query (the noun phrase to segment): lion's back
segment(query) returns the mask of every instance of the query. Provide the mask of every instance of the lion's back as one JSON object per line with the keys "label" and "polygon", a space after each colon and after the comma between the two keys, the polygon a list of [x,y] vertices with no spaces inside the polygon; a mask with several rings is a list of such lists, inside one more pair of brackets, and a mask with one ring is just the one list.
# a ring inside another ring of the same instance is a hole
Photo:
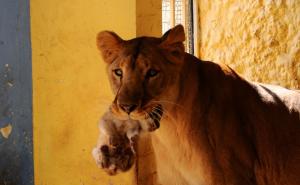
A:
{"label": "lion's back", "polygon": [[290,112],[298,112],[299,116],[299,120],[300,118],[300,92],[299,90],[295,90],[287,89],[283,87],[275,85],[256,83],[253,84],[256,86],[256,89],[261,97],[263,101],[271,103],[280,104],[284,105]]}

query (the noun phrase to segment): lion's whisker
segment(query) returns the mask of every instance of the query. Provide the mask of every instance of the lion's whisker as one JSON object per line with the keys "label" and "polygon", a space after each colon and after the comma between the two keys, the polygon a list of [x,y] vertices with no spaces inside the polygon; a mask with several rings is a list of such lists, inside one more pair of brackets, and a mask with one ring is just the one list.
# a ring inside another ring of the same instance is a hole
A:
{"label": "lion's whisker", "polygon": [[154,117],[154,119],[157,119],[155,120],[160,121],[162,117],[161,115],[154,110],[154,111],[151,112],[157,116],[158,117]]}
{"label": "lion's whisker", "polygon": [[144,115],[145,115],[145,119],[148,119],[150,116],[148,112],[147,111],[143,111]]}
{"label": "lion's whisker", "polygon": [[150,102],[161,103],[167,103],[175,105],[183,109],[185,108],[181,105],[177,103],[169,101],[163,100],[153,100]]}
{"label": "lion's whisker", "polygon": [[161,119],[163,115],[163,111],[159,108],[154,107],[152,110],[152,114],[153,113],[159,118],[157,119]]}
{"label": "lion's whisker", "polygon": [[[162,116],[166,115],[167,117],[171,119],[171,121],[175,123],[176,121],[167,110],[163,110],[163,115]],[[161,111],[162,110],[156,107],[152,108],[155,110],[157,110]]]}

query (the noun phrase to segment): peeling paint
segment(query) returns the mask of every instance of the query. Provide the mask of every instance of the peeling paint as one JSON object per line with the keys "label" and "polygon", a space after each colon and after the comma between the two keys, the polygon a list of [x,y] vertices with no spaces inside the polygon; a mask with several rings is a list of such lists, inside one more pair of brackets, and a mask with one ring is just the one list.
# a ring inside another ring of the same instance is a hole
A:
{"label": "peeling paint", "polygon": [[8,139],[9,135],[10,136],[12,129],[13,128],[11,124],[8,124],[6,127],[0,128],[0,132],[4,138]]}
{"label": "peeling paint", "polygon": [[9,87],[13,87],[13,83],[9,82],[7,82],[7,84]]}

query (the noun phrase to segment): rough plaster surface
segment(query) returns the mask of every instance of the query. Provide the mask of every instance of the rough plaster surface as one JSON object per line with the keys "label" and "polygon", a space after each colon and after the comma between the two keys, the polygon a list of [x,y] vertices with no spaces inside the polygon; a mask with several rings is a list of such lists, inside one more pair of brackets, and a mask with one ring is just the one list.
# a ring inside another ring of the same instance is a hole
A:
{"label": "rough plaster surface", "polygon": [[160,37],[162,33],[161,24],[162,26],[162,17],[161,19],[162,14],[161,1],[159,0],[137,0],[136,3],[136,32],[137,36],[153,36]]}
{"label": "rough plaster surface", "polygon": [[278,0],[274,1],[268,0],[226,0],[222,1],[216,0],[199,0],[200,14],[200,58],[213,61],[227,64],[245,77],[250,80],[281,85],[290,88],[300,88],[300,1],[294,0]]}

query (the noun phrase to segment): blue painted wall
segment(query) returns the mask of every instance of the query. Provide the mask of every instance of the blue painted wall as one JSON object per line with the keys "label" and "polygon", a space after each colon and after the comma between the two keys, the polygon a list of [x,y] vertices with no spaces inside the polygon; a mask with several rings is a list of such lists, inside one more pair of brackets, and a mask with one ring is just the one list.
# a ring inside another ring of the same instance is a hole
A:
{"label": "blue painted wall", "polygon": [[33,185],[33,174],[32,119],[32,86],[31,63],[30,30],[29,0],[0,0],[0,128],[6,127],[8,124],[12,124],[12,131],[9,137],[5,139],[0,133],[0,185]]}

